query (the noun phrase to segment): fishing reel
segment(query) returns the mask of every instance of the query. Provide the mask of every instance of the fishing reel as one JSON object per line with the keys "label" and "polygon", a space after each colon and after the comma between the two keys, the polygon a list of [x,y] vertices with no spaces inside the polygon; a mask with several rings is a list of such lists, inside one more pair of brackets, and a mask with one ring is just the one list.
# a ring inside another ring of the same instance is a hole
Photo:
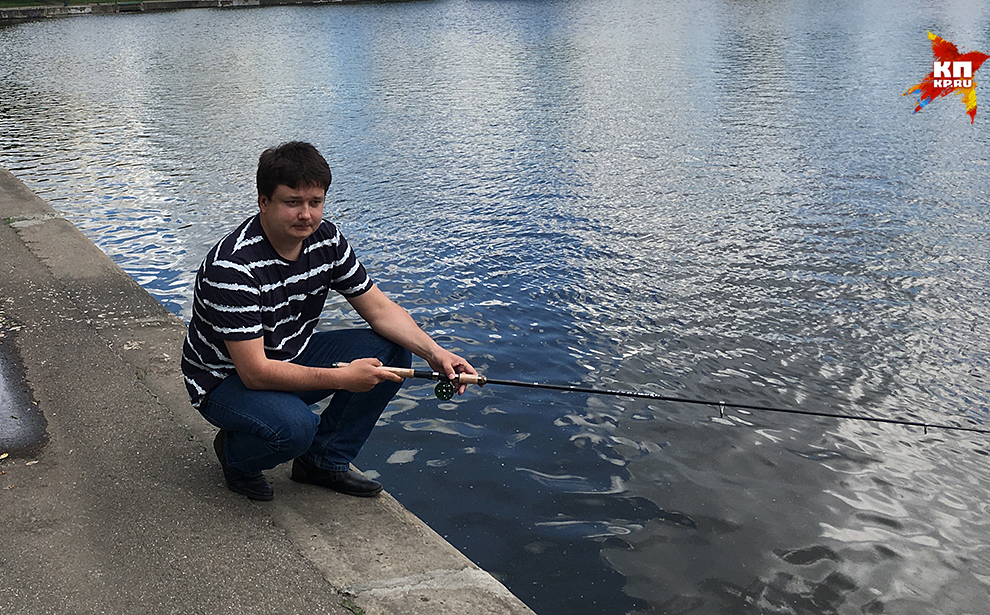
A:
{"label": "fishing reel", "polygon": [[434,389],[435,395],[439,400],[446,401],[452,399],[456,389],[455,385],[452,381],[444,379],[437,382],[437,383]]}

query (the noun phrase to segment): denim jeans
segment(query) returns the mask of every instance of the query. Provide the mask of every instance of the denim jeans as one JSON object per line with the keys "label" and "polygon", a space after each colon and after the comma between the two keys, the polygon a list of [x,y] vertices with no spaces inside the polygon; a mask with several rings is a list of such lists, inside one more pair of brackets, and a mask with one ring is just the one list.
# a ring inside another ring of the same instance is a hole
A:
{"label": "denim jeans", "polygon": [[[401,383],[382,382],[368,392],[360,393],[333,390],[290,392],[250,390],[235,373],[228,377],[210,393],[199,409],[209,422],[225,431],[226,461],[232,469],[254,474],[301,456],[319,468],[335,471],[345,471],[361,449],[388,403],[401,387]],[[410,352],[367,329],[315,332],[304,352],[292,362],[313,367],[328,367],[334,363],[372,357],[378,358],[384,365],[408,368],[411,364]],[[309,406],[332,396],[323,414],[316,414]]]}

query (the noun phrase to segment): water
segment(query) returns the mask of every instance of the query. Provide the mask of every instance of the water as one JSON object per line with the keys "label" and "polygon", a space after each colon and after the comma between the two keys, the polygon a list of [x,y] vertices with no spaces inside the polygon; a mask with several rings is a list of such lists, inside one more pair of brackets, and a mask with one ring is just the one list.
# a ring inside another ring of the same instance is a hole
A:
{"label": "water", "polygon": [[[643,390],[716,400],[987,426],[990,260],[985,194],[990,193],[988,95],[978,87],[980,107],[973,126],[957,98],[940,99],[915,116],[903,92],[931,70],[930,29],[967,50],[990,50],[990,7],[978,2],[483,1],[440,0],[422,3],[194,11],[57,20],[0,28],[0,163],[44,196],[175,313],[188,317],[192,273],[217,237],[256,209],[252,180],[258,153],[268,145],[298,137],[312,141],[328,156],[335,175],[326,216],[339,222],[384,291],[408,308],[425,329],[491,377]],[[409,382],[391,407],[357,464],[382,478],[388,490],[543,615],[594,613],[974,613],[984,611],[990,582],[987,438],[980,436],[775,414],[720,413],[714,408],[491,386],[444,404],[433,399],[429,383]],[[327,305],[325,325],[357,323],[344,302]]]}

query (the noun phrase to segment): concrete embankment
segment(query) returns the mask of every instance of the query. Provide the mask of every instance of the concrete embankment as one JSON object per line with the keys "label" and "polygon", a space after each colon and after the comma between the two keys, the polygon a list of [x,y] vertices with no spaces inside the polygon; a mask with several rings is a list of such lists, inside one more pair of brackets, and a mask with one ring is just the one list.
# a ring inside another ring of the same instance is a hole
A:
{"label": "concrete embankment", "polygon": [[273,503],[252,502],[225,489],[211,444],[215,431],[188,403],[178,367],[184,326],[68,222],[9,173],[0,168],[0,323],[6,348],[16,353],[30,397],[48,422],[44,445],[0,459],[0,613],[11,615],[54,613],[138,613],[271,614],[275,613],[460,614],[533,614],[526,606],[387,494],[372,500],[345,497],[323,489],[290,482],[285,465],[268,473],[277,493]]}
{"label": "concrete embankment", "polygon": [[236,8],[257,6],[333,4],[364,2],[369,0],[147,0],[141,1],[125,0],[120,2],[64,5],[42,5],[6,8],[0,8],[0,24],[58,17],[66,17],[82,15],[164,11],[197,8]]}

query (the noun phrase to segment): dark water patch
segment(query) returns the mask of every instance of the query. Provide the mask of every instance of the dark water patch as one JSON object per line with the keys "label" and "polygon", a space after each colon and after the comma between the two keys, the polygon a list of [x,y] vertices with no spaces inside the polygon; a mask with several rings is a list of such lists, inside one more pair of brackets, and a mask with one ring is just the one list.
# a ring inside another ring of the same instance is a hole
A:
{"label": "dark water patch", "polygon": [[885,546],[880,544],[874,545],[874,550],[884,559],[901,559],[901,555],[895,551]]}
{"label": "dark water patch", "polygon": [[899,531],[904,529],[904,525],[901,521],[883,515],[867,513],[857,513],[856,517],[868,523],[878,525],[892,530]]}
{"label": "dark water patch", "polygon": [[645,498],[630,496],[622,494],[594,496],[578,494],[558,494],[533,508],[537,513],[541,513],[547,518],[553,518],[564,510],[568,511],[568,515],[577,518],[595,518],[617,522],[636,523],[640,524],[665,514],[656,504]]}
{"label": "dark water patch", "polygon": [[788,551],[774,551],[778,556],[785,561],[796,565],[805,566],[817,563],[823,560],[839,561],[839,556],[830,548],[819,545],[810,547]]}
{"label": "dark water patch", "polygon": [[19,457],[33,456],[47,441],[47,421],[35,403],[26,384],[24,372],[18,356],[5,331],[0,326],[0,453],[7,453],[12,456]]}
{"label": "dark water patch", "polygon": [[832,573],[820,582],[812,582],[785,572],[780,572],[769,582],[758,581],[742,586],[719,579],[709,579],[699,584],[702,591],[711,596],[709,607],[714,612],[730,614],[759,613],[786,613],[800,615],[829,615],[840,612],[847,600],[848,595],[858,589],[852,579],[842,573]]}
{"label": "dark water patch", "polygon": [[[501,581],[509,579],[498,571],[513,570],[513,576],[535,579],[532,583],[517,584],[512,591],[537,613],[554,612],[594,615],[605,613],[625,613],[646,607],[645,603],[618,593],[625,580],[599,558],[600,542],[585,540],[583,532],[576,535],[566,532],[540,532],[539,537],[527,542],[519,542],[517,537],[533,535],[525,523],[495,514],[488,516],[475,511],[451,515],[443,536],[455,544],[463,545],[461,551],[476,561],[478,557],[499,562],[490,568]],[[573,582],[576,575],[582,581],[577,586]],[[588,561],[596,561],[597,565],[587,566]],[[546,599],[549,595],[555,596],[551,602]]]}

